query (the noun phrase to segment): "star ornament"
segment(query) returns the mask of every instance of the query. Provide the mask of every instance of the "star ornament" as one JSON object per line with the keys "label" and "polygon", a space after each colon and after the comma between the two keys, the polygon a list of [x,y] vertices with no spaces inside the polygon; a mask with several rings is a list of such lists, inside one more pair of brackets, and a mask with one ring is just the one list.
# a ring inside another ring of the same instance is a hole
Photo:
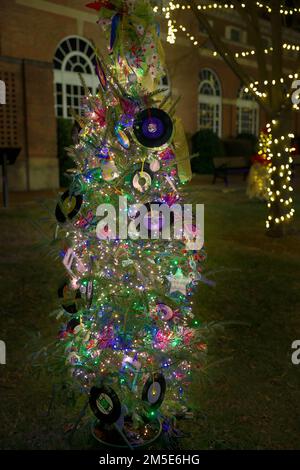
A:
{"label": "star ornament", "polygon": [[189,277],[185,277],[182,272],[182,270],[178,268],[175,274],[170,276],[166,276],[171,285],[170,288],[170,293],[177,292],[179,292],[186,296],[186,293],[187,285],[191,283],[191,279]]}

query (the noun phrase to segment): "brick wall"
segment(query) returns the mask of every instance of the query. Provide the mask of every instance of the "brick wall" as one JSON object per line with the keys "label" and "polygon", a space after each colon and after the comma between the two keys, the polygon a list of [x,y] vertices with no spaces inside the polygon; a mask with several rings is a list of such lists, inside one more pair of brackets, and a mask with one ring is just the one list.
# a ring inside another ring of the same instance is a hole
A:
{"label": "brick wall", "polygon": [[[70,35],[82,36],[94,41],[100,49],[105,50],[106,42],[100,29],[95,23],[97,15],[85,8],[85,2],[81,0],[0,0],[0,79],[5,72],[14,73],[16,98],[18,143],[23,149],[15,166],[10,169],[10,186],[14,189],[40,189],[58,186],[58,163],[56,153],[56,122],[54,112],[54,98],[52,60],[57,46],[62,39]],[[220,58],[214,58],[210,50],[191,46],[191,42],[180,33],[175,47],[166,43],[164,28],[162,34],[166,57],[166,61],[173,92],[181,97],[177,110],[178,115],[182,118],[186,132],[191,136],[197,129],[197,123],[199,72],[201,68],[210,68],[216,72],[221,82],[223,103],[222,116],[222,132],[224,137],[236,135],[236,99],[241,83]],[[214,26],[224,36],[225,22],[216,18]],[[296,115],[294,131],[300,135],[300,117]],[[195,20],[191,20],[189,24],[190,29],[199,33]],[[249,63],[248,69],[255,78],[257,70]],[[260,112],[260,128],[265,124],[264,112]],[[0,109],[0,117],[4,115],[4,111]],[[203,43],[207,40],[203,35]]]}

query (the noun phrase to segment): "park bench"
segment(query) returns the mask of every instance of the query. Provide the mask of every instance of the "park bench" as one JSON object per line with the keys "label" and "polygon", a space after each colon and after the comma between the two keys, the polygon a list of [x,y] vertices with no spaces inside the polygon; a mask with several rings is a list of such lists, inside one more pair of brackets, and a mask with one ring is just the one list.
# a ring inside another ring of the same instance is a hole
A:
{"label": "park bench", "polygon": [[214,166],[212,183],[215,184],[218,179],[222,179],[227,187],[229,183],[228,178],[230,174],[243,174],[243,180],[245,180],[248,174],[250,167],[250,161],[249,157],[243,157],[235,156],[233,157],[219,157],[213,158],[213,166]]}
{"label": "park bench", "polygon": [[[244,181],[249,173],[251,163],[249,157],[217,157],[213,159],[214,170],[212,183],[215,184],[218,179],[222,179],[227,187],[229,183],[228,178],[229,174],[242,174]],[[292,172],[294,177],[297,170],[300,166],[300,154],[293,156]]]}

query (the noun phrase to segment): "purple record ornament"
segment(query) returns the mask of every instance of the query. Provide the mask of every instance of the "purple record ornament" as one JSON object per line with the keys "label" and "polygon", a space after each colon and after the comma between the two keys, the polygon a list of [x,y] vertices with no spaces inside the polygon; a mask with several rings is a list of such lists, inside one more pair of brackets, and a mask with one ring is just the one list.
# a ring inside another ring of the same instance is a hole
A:
{"label": "purple record ornament", "polygon": [[134,134],[138,142],[145,147],[150,148],[162,147],[172,138],[173,130],[173,124],[169,115],[164,111],[158,108],[149,108],[138,113],[134,122],[133,127]]}
{"label": "purple record ornament", "polygon": [[167,321],[171,320],[174,316],[174,313],[172,309],[167,305],[163,303],[158,303],[160,304],[157,304],[156,310],[159,316],[163,321]]}

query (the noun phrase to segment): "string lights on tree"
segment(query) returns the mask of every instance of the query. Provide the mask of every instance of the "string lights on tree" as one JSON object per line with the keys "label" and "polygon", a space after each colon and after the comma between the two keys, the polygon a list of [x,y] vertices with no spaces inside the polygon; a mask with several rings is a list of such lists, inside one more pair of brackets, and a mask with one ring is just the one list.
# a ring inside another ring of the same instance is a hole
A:
{"label": "string lights on tree", "polygon": [[[268,171],[269,173],[268,200],[268,207],[270,210],[274,206],[276,209],[275,213],[270,213],[266,221],[266,228],[269,229],[274,222],[277,225],[290,221],[294,217],[295,210],[292,206],[293,202],[292,194],[293,188],[291,185],[292,172],[291,167],[293,160],[292,154],[296,150],[288,143],[294,138],[294,134],[291,133],[286,136],[282,135],[278,138],[273,139],[269,147],[273,149],[268,152],[271,163]],[[282,142],[285,146],[284,150],[289,155],[287,164],[281,164],[282,151]],[[278,121],[273,119],[272,124],[268,123],[267,128],[270,133],[278,127]],[[277,207],[281,207],[281,213],[277,212]],[[280,183],[276,185],[276,180],[279,179]]]}
{"label": "string lights on tree", "polygon": [[[168,22],[170,30],[168,36],[175,45],[177,32],[183,32],[189,40],[191,45],[201,48],[204,42],[183,24],[183,9],[187,14],[193,14],[199,24],[206,32],[215,49],[213,54],[222,58],[241,81],[246,91],[252,94],[265,112],[271,127],[272,142],[270,144],[270,155],[272,163],[269,169],[270,179],[270,186],[268,190],[268,215],[266,225],[268,234],[274,236],[283,236],[286,225],[294,216],[293,200],[291,194],[293,190],[291,181],[293,157],[292,132],[293,111],[299,110],[299,106],[292,103],[291,92],[293,81],[298,79],[298,74],[291,64],[287,67],[291,70],[287,74],[283,63],[285,53],[300,51],[300,44],[283,39],[284,31],[285,17],[300,13],[300,7],[286,7],[282,2],[279,9],[273,9],[271,4],[263,2],[238,1],[224,2],[201,3],[191,0],[189,2],[179,3],[170,2],[163,7],[163,13]],[[230,45],[209,22],[209,14],[219,10],[228,11],[234,10],[235,14],[239,16],[247,32],[250,46],[249,50],[240,51],[232,50]],[[260,26],[260,9],[265,9],[264,16],[269,15],[269,36],[272,42],[268,48],[264,46],[265,31]],[[257,63],[257,78],[249,77],[245,57]],[[180,16],[175,14],[180,11]]]}
{"label": "string lights on tree", "polygon": [[[110,53],[106,61],[95,47],[95,71],[99,80],[99,89],[93,96],[81,78],[85,94],[82,103],[82,115],[73,114],[76,120],[72,136],[74,145],[67,150],[74,163],[70,188],[59,197],[55,212],[56,223],[55,242],[67,272],[66,278],[58,290],[60,305],[58,316],[62,323],[55,346],[54,359],[56,368],[66,368],[75,389],[85,396],[96,419],[92,427],[93,435],[104,444],[137,447],[151,442],[163,431],[166,438],[175,436],[175,417],[191,416],[186,394],[190,383],[192,367],[203,367],[206,355],[206,339],[209,327],[205,327],[194,317],[192,294],[199,280],[205,255],[202,244],[195,246],[193,242],[200,230],[191,214],[189,226],[184,211],[179,236],[173,234],[177,221],[174,214],[174,206],[181,208],[181,187],[187,180],[183,165],[190,163],[185,137],[175,113],[176,99],[162,94],[159,84],[165,72],[162,49],[151,7],[147,0],[124,0],[105,9],[101,0],[87,5],[99,12],[98,22],[110,39]],[[157,216],[157,208],[162,206],[165,211]],[[170,229],[170,235],[163,236],[164,228]]]}

